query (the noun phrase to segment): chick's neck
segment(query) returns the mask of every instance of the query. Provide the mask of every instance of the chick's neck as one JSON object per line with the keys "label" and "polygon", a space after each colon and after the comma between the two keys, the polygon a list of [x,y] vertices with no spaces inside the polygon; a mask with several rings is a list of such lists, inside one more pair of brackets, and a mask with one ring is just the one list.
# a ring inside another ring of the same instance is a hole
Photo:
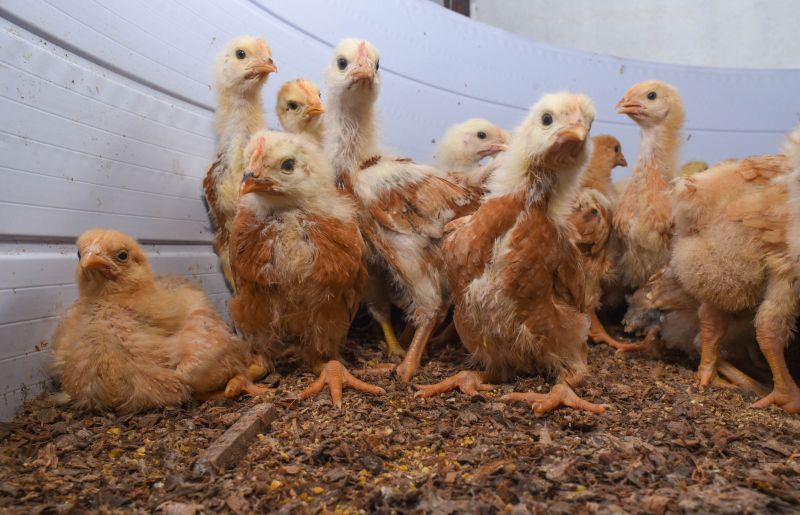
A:
{"label": "chick's neck", "polygon": [[647,171],[658,171],[664,180],[669,181],[674,177],[677,165],[680,135],[680,126],[667,120],[663,124],[641,128],[641,134],[640,149],[636,167],[633,174],[635,176]]}
{"label": "chick's neck", "polygon": [[265,126],[261,98],[260,88],[245,94],[226,91],[221,91],[218,96],[218,107],[216,113],[216,122],[220,148],[228,148],[232,145],[237,145],[243,148],[247,143],[251,134]]}
{"label": "chick's neck", "polygon": [[337,179],[345,175],[352,175],[359,170],[361,163],[379,154],[376,139],[376,126],[374,112],[374,102],[369,101],[361,102],[351,102],[346,106],[341,98],[333,101],[325,119],[324,144],[326,158],[333,164]]}

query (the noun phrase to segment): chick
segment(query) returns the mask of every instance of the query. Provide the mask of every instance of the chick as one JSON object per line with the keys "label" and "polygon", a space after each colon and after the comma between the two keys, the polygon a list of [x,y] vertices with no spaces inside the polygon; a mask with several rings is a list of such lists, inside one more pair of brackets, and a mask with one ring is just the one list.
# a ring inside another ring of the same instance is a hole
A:
{"label": "chick", "polygon": [[680,96],[676,88],[662,82],[652,80],[633,85],[616,106],[619,113],[629,115],[641,128],[641,139],[638,158],[629,182],[614,211],[614,230],[621,242],[621,252],[617,269],[622,288],[632,290],[644,284],[651,275],[666,265],[669,260],[673,224],[668,186],[675,174],[680,142],[680,132],[685,118]]}
{"label": "chick", "polygon": [[[92,229],[82,234],[77,241],[78,263],[76,270],[79,298],[64,315],[53,338],[53,372],[65,391],[79,408],[113,409],[121,413],[130,413],[149,408],[178,404],[192,397],[202,399],[218,396],[233,397],[244,391],[256,395],[264,393],[266,389],[252,384],[248,376],[249,346],[231,333],[203,291],[176,277],[154,277],[145,253],[133,238],[114,230]],[[257,366],[250,369],[251,375],[258,375]]]}
{"label": "chick", "polygon": [[297,134],[304,134],[310,137],[317,145],[322,145],[323,131],[323,125],[322,116],[324,109],[321,99],[321,94],[317,85],[310,81],[302,79],[298,79],[284,83],[279,90],[277,97],[276,112],[281,125],[286,132]]}
{"label": "chick", "polygon": [[596,313],[601,305],[603,282],[608,280],[616,258],[617,246],[612,230],[612,214],[611,201],[599,191],[593,188],[585,187],[580,189],[573,203],[570,215],[567,220],[572,230],[572,239],[578,249],[581,268],[585,281],[585,311],[590,318],[589,338],[594,342],[607,344],[620,350],[635,350],[639,348],[634,345],[620,342],[609,335]]}
{"label": "chick", "polygon": [[683,177],[693,175],[704,171],[708,169],[709,165],[704,161],[694,160],[695,161],[690,161],[684,164],[681,168],[678,175]]}
{"label": "chick", "polygon": [[790,257],[792,261],[798,283],[796,289],[799,296],[800,294],[800,126],[798,126],[791,135],[788,136],[784,149],[789,161],[789,166],[793,171],[788,178],[788,185],[790,217],[789,223],[788,242]]}
{"label": "chick", "polygon": [[229,284],[233,286],[228,249],[230,227],[235,214],[244,167],[242,153],[252,134],[265,126],[262,110],[261,90],[270,73],[277,71],[269,48],[263,39],[249,36],[240,36],[228,43],[219,54],[214,66],[214,87],[217,96],[216,127],[218,141],[216,158],[207,171],[203,183],[204,193],[216,231],[214,245],[221,262],[223,273]]}
{"label": "chick", "polygon": [[378,149],[374,115],[374,105],[380,89],[379,53],[370,42],[347,39],[338,44],[326,72],[328,108],[324,144],[325,155],[334,166],[338,184],[353,197],[358,206],[361,232],[365,240],[370,279],[364,298],[370,313],[381,324],[387,344],[400,347],[390,325],[388,300],[399,306],[416,330],[405,358],[395,372],[406,382],[418,369],[430,335],[442,318],[449,304],[446,279],[441,270],[440,240],[444,226],[455,216],[469,211],[476,200],[469,191],[446,180],[443,173],[435,168],[387,156]]}
{"label": "chick", "polygon": [[236,293],[230,304],[230,313],[237,326],[258,352],[270,360],[291,352],[319,374],[319,379],[301,394],[301,399],[318,393],[328,384],[334,405],[341,407],[342,387],[346,385],[373,394],[384,393],[381,388],[364,383],[351,375],[339,360],[339,352],[360,303],[367,276],[363,260],[364,245],[360,235],[352,202],[336,190],[333,172],[315,145],[301,135],[261,131],[254,135],[245,152],[248,165],[241,188],[242,196],[231,234],[231,261],[236,282]]}
{"label": "chick", "polygon": [[569,237],[568,216],[581,170],[588,158],[586,139],[595,114],[591,101],[584,95],[558,93],[543,96],[532,108],[516,132],[505,160],[490,182],[490,190],[479,210],[447,237],[444,246],[446,268],[455,299],[454,319],[459,336],[476,361],[486,369],[483,373],[464,371],[436,385],[420,385],[418,395],[428,397],[458,388],[470,395],[494,388],[485,381],[507,380],[517,374],[543,369],[555,373],[558,383],[548,394],[517,393],[504,396],[508,400],[525,400],[539,414],[563,405],[600,413],[604,407],[580,399],[569,386],[580,383],[587,371],[587,338],[589,319],[581,311],[584,300],[584,290],[577,250]]}
{"label": "chick", "polygon": [[727,332],[731,315],[756,308],[755,325],[758,343],[772,371],[774,390],[753,406],[760,407],[775,404],[792,413],[800,412],[800,390],[790,375],[784,355],[800,309],[796,287],[797,279],[792,268],[788,241],[789,205],[786,181],[790,169],[786,156],[758,156],[736,161],[723,162],[700,174],[680,179],[676,187],[674,207],[676,227],[676,237],[671,265],[684,288],[701,303],[698,312],[700,328],[701,354],[698,378],[701,385],[708,385],[718,380],[718,358],[720,342]]}
{"label": "chick", "polygon": [[618,193],[612,182],[612,169],[618,166],[627,167],[627,162],[622,152],[620,142],[614,137],[610,135],[599,135],[592,138],[592,152],[590,161],[581,176],[580,184],[581,188],[591,188],[601,193],[614,204],[618,199]]}
{"label": "chick", "polygon": [[508,137],[507,133],[487,120],[478,118],[474,118],[461,123],[451,126],[444,135],[436,149],[434,160],[438,168],[448,173],[448,178],[462,186],[474,189],[478,195],[482,195],[484,191],[484,185],[489,173],[494,167],[487,165],[481,166],[481,161],[488,157],[493,157],[506,150]]}

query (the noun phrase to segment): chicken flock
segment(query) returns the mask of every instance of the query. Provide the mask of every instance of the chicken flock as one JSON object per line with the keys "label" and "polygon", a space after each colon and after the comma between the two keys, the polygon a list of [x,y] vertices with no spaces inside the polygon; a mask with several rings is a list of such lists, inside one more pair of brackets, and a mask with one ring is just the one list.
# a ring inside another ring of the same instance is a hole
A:
{"label": "chicken flock", "polygon": [[[555,381],[550,392],[513,393],[503,399],[527,401],[538,414],[563,406],[602,414],[607,407],[581,398],[576,392],[588,372],[588,342],[604,343],[624,352],[678,350],[700,358],[696,378],[701,386],[720,385],[760,392],[755,408],[776,404],[791,413],[800,413],[800,392],[784,356],[800,312],[800,128],[787,137],[783,153],[726,161],[710,167],[700,161],[678,168],[685,110],[678,89],[656,79],[633,85],[615,107],[641,127],[641,144],[628,182],[613,183],[612,168],[628,165],[618,140],[610,135],[589,136],[596,112],[589,96],[566,92],[546,94],[534,104],[512,135],[480,117],[452,126],[440,142],[430,166],[382,150],[374,108],[381,88],[380,54],[371,42],[347,38],[337,45],[325,71],[325,105],[317,85],[299,78],[280,87],[275,108],[284,132],[266,128],[260,90],[277,67],[264,39],[242,35],[225,45],[214,64],[218,152],[202,183],[215,234],[214,247],[233,294],[228,309],[234,328],[230,329],[201,290],[178,278],[154,276],[143,248],[129,236],[110,229],[90,229],[77,240],[79,297],[63,317],[53,339],[54,375],[62,387],[61,400],[82,408],[130,412],[187,401],[269,393],[258,381],[280,361],[293,356],[319,376],[299,395],[302,400],[328,389],[334,406],[341,408],[344,387],[379,396],[385,390],[368,382],[371,374],[391,374],[408,383],[421,368],[429,340],[461,341],[476,365],[436,384],[416,386],[419,398],[459,389],[470,396],[522,374],[544,372]],[[388,359],[354,376],[340,357],[352,320],[362,308],[381,328]],[[611,336],[602,323],[612,309],[623,314],[624,342]],[[402,314],[406,330],[396,335],[392,312]]]}

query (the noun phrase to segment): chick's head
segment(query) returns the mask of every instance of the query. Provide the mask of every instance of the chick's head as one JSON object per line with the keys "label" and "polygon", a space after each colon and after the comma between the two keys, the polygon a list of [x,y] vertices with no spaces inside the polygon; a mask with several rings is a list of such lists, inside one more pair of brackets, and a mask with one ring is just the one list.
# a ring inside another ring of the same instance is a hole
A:
{"label": "chick's head", "polygon": [[218,92],[230,92],[244,95],[259,91],[267,79],[269,74],[277,71],[277,67],[273,61],[270,48],[263,39],[250,36],[240,36],[227,43],[218,55],[214,71],[214,84]]}
{"label": "chick's head", "polygon": [[613,136],[604,134],[593,137],[592,140],[593,149],[594,153],[602,153],[604,157],[610,161],[612,167],[627,167],[627,162],[621,148],[621,143]]}
{"label": "chick's head", "polygon": [[303,133],[309,125],[319,122],[320,116],[324,111],[319,88],[313,82],[302,79],[297,79],[283,84],[278,93],[276,112],[282,127],[288,132],[295,133]]}
{"label": "chick's head", "polygon": [[486,119],[474,118],[449,128],[442,140],[437,151],[437,160],[443,159],[447,161],[460,162],[467,164],[476,164],[483,158],[493,156],[508,149],[507,133]]}
{"label": "chick's head", "polygon": [[255,194],[274,209],[304,208],[311,202],[315,202],[334,192],[334,176],[332,168],[326,162],[315,145],[306,138],[300,135],[263,130],[255,133],[245,150],[245,158],[248,165],[244,175],[240,195]]}
{"label": "chick's head", "polygon": [[380,88],[380,56],[376,47],[367,41],[354,39],[343,39],[334,50],[332,58],[325,72],[325,76],[329,99],[336,99],[353,104],[364,102],[369,103],[376,98]]}
{"label": "chick's head", "polygon": [[83,233],[76,242],[78,262],[76,269],[76,278],[81,294],[116,293],[129,291],[151,280],[152,274],[146,255],[136,240],[126,234],[110,229],[90,229]]}
{"label": "chick's head", "polygon": [[616,109],[618,113],[627,115],[641,127],[646,128],[668,123],[677,127],[683,124],[684,116],[683,105],[679,92],[675,87],[661,81],[649,80],[633,85],[616,105]]}

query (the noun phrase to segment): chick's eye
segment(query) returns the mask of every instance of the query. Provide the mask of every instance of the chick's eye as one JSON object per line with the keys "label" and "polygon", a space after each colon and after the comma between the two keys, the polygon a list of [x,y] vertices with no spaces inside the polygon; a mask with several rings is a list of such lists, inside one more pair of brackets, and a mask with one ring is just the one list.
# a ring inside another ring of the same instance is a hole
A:
{"label": "chick's eye", "polygon": [[599,212],[596,208],[592,208],[590,211],[590,213],[592,216],[596,216],[600,213]]}
{"label": "chick's eye", "polygon": [[287,107],[291,110],[296,110],[298,107],[298,103],[293,101],[289,101],[291,102],[288,102]]}
{"label": "chick's eye", "polygon": [[81,258],[81,253],[79,249],[77,252],[77,256],[80,261]]}
{"label": "chick's eye", "polygon": [[376,61],[376,63],[375,67],[376,71],[378,71],[380,67],[380,62],[378,61],[380,60]]}
{"label": "chick's eye", "polygon": [[127,261],[129,256],[128,252],[126,250],[122,250],[117,253],[116,257],[118,261],[123,262]]}
{"label": "chick's eye", "polygon": [[655,100],[657,97],[657,93],[654,91],[652,91],[647,94],[647,98],[650,100]]}
{"label": "chick's eye", "polygon": [[477,133],[477,137],[482,140],[487,138],[487,136],[486,132],[482,131],[480,131]]}
{"label": "chick's eye", "polygon": [[614,149],[615,153],[619,153],[620,151],[620,147],[619,145],[615,145]]}
{"label": "chick's eye", "polygon": [[246,56],[246,52],[245,51],[241,49],[237,49],[235,53],[237,59],[241,60],[245,59]]}
{"label": "chick's eye", "polygon": [[281,164],[281,169],[284,171],[289,172],[293,171],[295,166],[295,162],[292,158],[284,160]]}
{"label": "chick's eye", "polygon": [[347,67],[348,63],[347,59],[341,57],[337,59],[337,65],[339,70],[343,70]]}
{"label": "chick's eye", "polygon": [[548,126],[550,126],[553,122],[553,118],[551,114],[547,113],[545,113],[542,117],[542,121],[543,125]]}

